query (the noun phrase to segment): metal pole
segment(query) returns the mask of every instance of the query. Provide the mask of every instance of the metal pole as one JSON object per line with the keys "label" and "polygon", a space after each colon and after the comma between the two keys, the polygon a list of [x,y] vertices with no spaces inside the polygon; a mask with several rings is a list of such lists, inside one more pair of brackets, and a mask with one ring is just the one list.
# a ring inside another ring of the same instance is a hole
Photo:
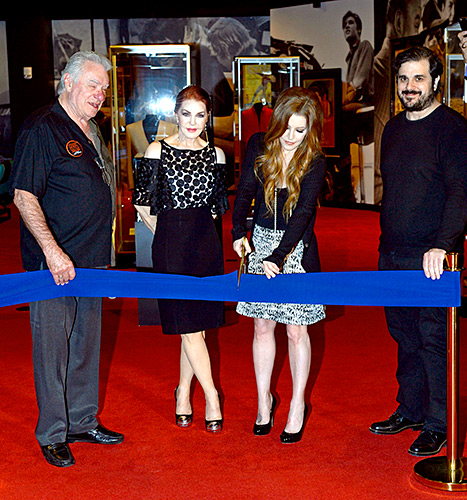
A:
{"label": "metal pole", "polygon": [[[458,389],[459,383],[458,360],[458,316],[456,307],[449,307],[447,313],[447,399],[447,457],[433,457],[422,460],[415,465],[414,470],[416,479],[425,486],[447,491],[467,491],[467,483],[463,465],[467,465],[466,458],[459,457],[458,428],[459,412],[458,414],[459,403]],[[446,254],[448,272],[460,271],[458,263],[458,254]]]}

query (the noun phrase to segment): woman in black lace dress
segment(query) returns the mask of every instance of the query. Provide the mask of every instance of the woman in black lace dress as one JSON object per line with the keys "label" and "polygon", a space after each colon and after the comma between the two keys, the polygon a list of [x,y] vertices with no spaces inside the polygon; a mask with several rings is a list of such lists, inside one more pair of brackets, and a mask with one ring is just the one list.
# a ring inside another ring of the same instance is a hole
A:
{"label": "woman in black lace dress", "polygon": [[[236,196],[233,217],[233,248],[240,256],[243,246],[249,255],[248,272],[254,274],[263,274],[272,279],[279,273],[289,274],[320,271],[317,242],[314,232],[317,201],[325,175],[325,159],[320,146],[323,114],[317,95],[310,90],[294,87],[282,92],[276,102],[266,134],[260,133],[253,135],[248,143]],[[254,318],[253,354],[258,394],[258,415],[252,431],[257,435],[267,435],[272,428],[276,399],[269,389],[276,351],[274,333],[277,322],[285,324],[288,338],[289,359],[293,383],[293,393],[286,426],[281,434],[281,442],[294,443],[301,439],[306,419],[307,409],[304,398],[311,362],[311,345],[306,327],[325,318],[324,306],[319,304],[268,303],[238,302],[237,313]],[[252,234],[253,251],[247,238],[247,216],[254,199],[254,210]]]}
{"label": "woman in black lace dress", "polygon": [[[151,143],[137,171],[133,201],[144,222],[154,233],[152,253],[154,271],[158,273],[188,275],[200,277],[223,274],[223,255],[221,243],[213,219],[222,215],[228,209],[227,192],[225,182],[225,157],[223,151],[209,144],[201,138],[209,116],[210,108],[210,97],[202,88],[192,85],[182,90],[177,97],[175,111],[178,123],[178,132],[164,140]],[[197,377],[204,391],[206,400],[205,423],[207,432],[218,432],[222,430],[222,419],[219,396],[212,378],[210,359],[205,342],[205,331],[221,326],[224,321],[224,306],[222,302],[192,300],[158,299],[163,334],[181,334],[180,380],[175,392],[177,426],[186,427],[192,423],[192,412],[190,400],[190,389],[193,376]]]}

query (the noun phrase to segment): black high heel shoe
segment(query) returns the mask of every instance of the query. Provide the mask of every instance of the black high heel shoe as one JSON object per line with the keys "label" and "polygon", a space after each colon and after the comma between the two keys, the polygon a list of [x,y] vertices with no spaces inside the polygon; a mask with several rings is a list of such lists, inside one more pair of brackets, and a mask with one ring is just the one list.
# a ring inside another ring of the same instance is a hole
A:
{"label": "black high heel shoe", "polygon": [[255,423],[253,428],[253,432],[255,435],[262,436],[269,434],[273,426],[274,420],[274,412],[276,407],[277,401],[274,395],[272,394],[271,393],[272,398],[272,402],[270,412],[270,417],[269,422],[265,424],[261,424]]}
{"label": "black high heel shoe", "polygon": [[[192,423],[193,419],[193,413],[187,414],[179,414],[175,413],[175,415],[176,425],[183,428],[189,427]],[[178,386],[177,386],[174,392],[175,402],[177,405],[177,394]]]}
{"label": "black high heel shoe", "polygon": [[280,439],[282,443],[286,443],[287,444],[299,442],[301,439],[303,434],[304,428],[306,422],[306,418],[308,411],[308,407],[305,405],[302,425],[300,429],[297,433],[289,433],[284,430],[280,435]]}
{"label": "black high heel shoe", "polygon": [[[209,420],[205,419],[205,428],[207,432],[216,433],[221,432],[223,428],[223,419],[222,417],[219,419],[213,420]],[[219,406],[221,406],[221,402],[220,395],[219,396]]]}

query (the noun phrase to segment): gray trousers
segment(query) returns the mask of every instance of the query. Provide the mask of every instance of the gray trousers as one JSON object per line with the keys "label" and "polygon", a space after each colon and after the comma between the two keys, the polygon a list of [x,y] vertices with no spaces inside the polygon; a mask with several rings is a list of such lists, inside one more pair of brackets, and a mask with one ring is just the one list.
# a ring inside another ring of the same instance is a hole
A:
{"label": "gray trousers", "polygon": [[65,297],[39,301],[30,303],[30,316],[33,344],[33,364],[36,395],[39,411],[39,416],[35,433],[40,446],[66,441],[67,433],[81,433],[93,429],[97,426],[99,366],[102,302],[101,298],[89,297]]}

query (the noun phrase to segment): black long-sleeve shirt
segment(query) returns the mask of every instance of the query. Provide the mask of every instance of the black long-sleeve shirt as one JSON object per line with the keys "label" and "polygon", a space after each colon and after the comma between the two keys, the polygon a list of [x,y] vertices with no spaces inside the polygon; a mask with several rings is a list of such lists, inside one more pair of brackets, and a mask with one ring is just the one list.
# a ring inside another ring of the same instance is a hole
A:
{"label": "black long-sleeve shirt", "polygon": [[[316,203],[323,183],[325,172],[325,158],[321,156],[313,160],[309,170],[302,179],[299,199],[287,223],[284,234],[279,245],[266,260],[274,263],[281,267],[285,259],[299,241],[303,240],[305,249],[302,261],[302,265],[307,272],[315,272],[320,270],[319,258],[316,238],[314,232],[314,224],[316,216]],[[251,204],[254,198],[252,235],[258,216],[261,212],[261,208],[265,203],[263,182],[256,176],[254,168],[257,157],[264,153],[264,133],[256,133],[250,139],[248,144],[235,200],[233,215],[233,226],[232,233],[234,241],[247,235],[247,216],[250,210]]]}
{"label": "black long-sleeve shirt", "polygon": [[381,170],[383,182],[383,197],[380,221],[381,225],[380,252],[387,253],[393,251],[406,256],[416,256],[421,255],[431,248],[439,248],[448,251],[462,252],[464,231],[467,221],[467,121],[458,113],[444,105],[440,105],[431,113],[422,119],[411,121],[406,118],[406,111],[398,114],[388,122],[383,133]]}

